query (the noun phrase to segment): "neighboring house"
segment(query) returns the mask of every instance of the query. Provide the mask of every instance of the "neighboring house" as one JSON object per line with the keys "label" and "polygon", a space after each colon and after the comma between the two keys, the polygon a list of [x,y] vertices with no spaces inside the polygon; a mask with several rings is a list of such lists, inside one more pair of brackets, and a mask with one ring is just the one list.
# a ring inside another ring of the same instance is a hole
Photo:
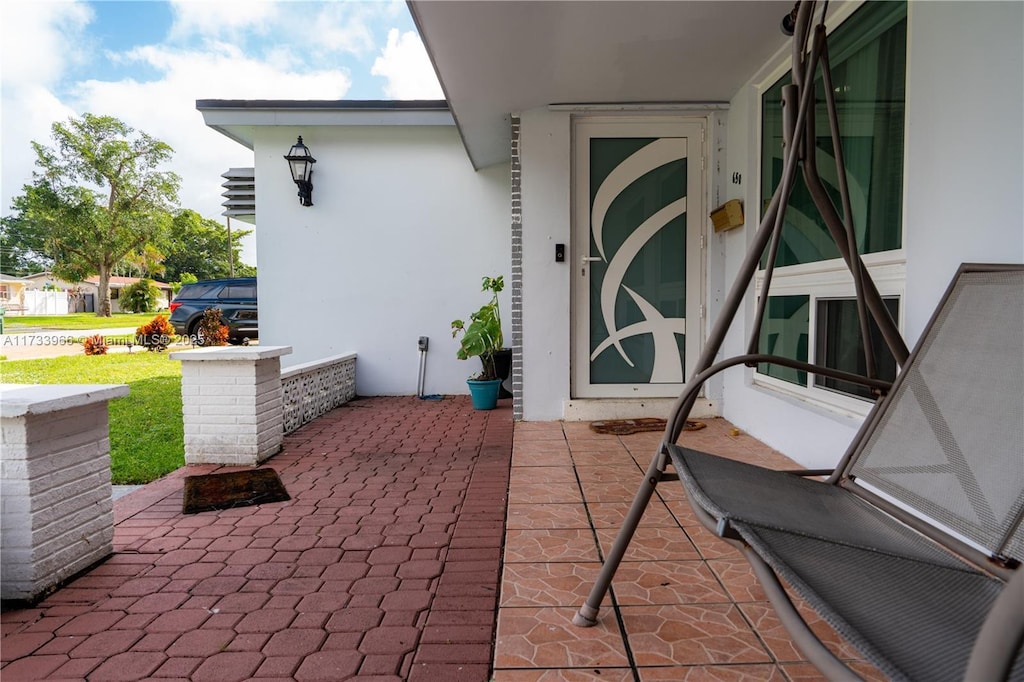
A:
{"label": "neighboring house", "polygon": [[[133,277],[111,276],[109,281],[111,305],[111,313],[123,312],[119,303],[121,290],[128,286],[140,282],[141,278]],[[157,310],[167,310],[174,295],[171,286],[167,283],[151,279],[150,281],[159,289],[160,293],[157,302]],[[96,305],[99,301],[99,276],[91,276],[82,281],[81,285],[91,287],[91,292],[95,295]]]}
{"label": "neighboring house", "polygon": [[[780,85],[789,77],[790,40],[777,29],[793,2],[413,2],[408,2],[447,97],[446,102],[199,101],[206,123],[254,151],[263,344],[293,345],[295,363],[353,350],[359,354],[359,394],[413,393],[417,374],[416,337],[428,334],[427,391],[465,393],[460,380],[477,368],[455,360],[447,325],[484,302],[477,286],[482,275],[505,274],[510,286],[502,299],[506,338],[515,348],[515,416],[529,421],[668,413],[667,398],[679,393],[781,173]],[[958,264],[964,261],[1024,262],[1024,3],[914,2],[829,2],[830,48],[860,250],[909,343],[914,344]],[[710,383],[698,409],[723,416],[809,467],[833,465],[872,404],[847,388],[793,372],[735,369]],[[762,348],[842,366],[858,342],[847,330],[854,285],[797,188],[792,200],[762,335]],[[300,206],[283,157],[300,134],[316,158],[312,207]],[[750,289],[722,352],[732,355],[745,351],[761,278]],[[707,214],[729,198],[742,200],[746,222],[737,229],[715,233]],[[816,155],[822,168],[831,161],[830,143],[822,138]],[[302,272],[302,295],[291,285]]]}
{"label": "neighboring house", "polygon": [[69,297],[67,292],[51,287],[45,290],[36,287],[36,281],[33,276],[17,277],[12,277],[0,275],[0,304],[4,309],[6,314],[29,315],[60,315],[68,313],[68,303]]}
{"label": "neighboring house", "polygon": [[23,278],[28,284],[28,290],[39,301],[38,314],[60,314],[86,312],[93,312],[95,299],[94,292],[95,287],[91,287],[82,283],[71,283],[56,277],[51,271],[45,271],[28,275]]}
{"label": "neighboring house", "polygon": [[4,308],[6,314],[24,314],[26,309],[24,292],[27,288],[27,282],[22,278],[0,273],[0,307]]}
{"label": "neighboring house", "polygon": [[[61,279],[49,272],[43,272],[24,277],[30,290],[50,290],[54,289],[68,293],[68,312],[95,312],[98,306],[99,296],[99,276],[92,276],[80,282],[73,283]],[[141,278],[112,276],[110,282],[111,313],[122,312],[119,303],[121,291],[124,287],[138,282]],[[161,293],[157,303],[158,309],[167,309],[174,294],[170,285],[161,281],[151,280]]]}

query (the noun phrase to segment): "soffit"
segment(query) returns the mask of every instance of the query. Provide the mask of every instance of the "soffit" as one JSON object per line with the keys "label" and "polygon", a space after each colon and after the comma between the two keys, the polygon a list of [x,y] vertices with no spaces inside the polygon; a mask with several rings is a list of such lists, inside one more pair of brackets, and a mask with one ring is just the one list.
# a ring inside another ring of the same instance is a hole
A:
{"label": "soffit", "polygon": [[407,0],[473,164],[478,168],[509,160],[509,114],[554,104],[631,103],[685,103],[728,102],[762,65],[788,41],[779,28],[781,18],[793,8],[792,0],[577,1]]}

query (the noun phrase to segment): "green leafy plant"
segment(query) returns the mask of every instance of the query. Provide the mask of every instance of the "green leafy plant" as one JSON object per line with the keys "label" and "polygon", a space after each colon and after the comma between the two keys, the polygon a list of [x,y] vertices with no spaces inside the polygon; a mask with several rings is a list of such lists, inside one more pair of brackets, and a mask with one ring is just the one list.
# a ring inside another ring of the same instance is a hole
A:
{"label": "green leafy plant", "polygon": [[222,346],[227,344],[229,335],[229,330],[227,326],[223,325],[221,321],[222,311],[220,308],[209,308],[204,311],[203,318],[199,323],[196,332],[196,344],[202,346]]}
{"label": "green leafy plant", "polygon": [[85,355],[105,355],[109,349],[104,336],[100,334],[97,334],[92,336],[86,337],[83,341]]}
{"label": "green leafy plant", "polygon": [[136,341],[143,346],[149,351],[156,351],[161,352],[165,350],[170,343],[174,335],[174,330],[165,315],[157,315],[148,324],[140,326],[136,330]]}
{"label": "green leafy plant", "polygon": [[180,277],[180,281],[175,281],[170,283],[173,294],[177,294],[184,285],[194,283],[198,281],[198,279],[194,274],[187,272],[183,272]]}
{"label": "green leafy plant", "polygon": [[480,357],[482,364],[482,372],[470,379],[480,381],[497,379],[493,353],[503,348],[503,339],[498,296],[504,287],[503,276],[493,277],[483,277],[482,291],[492,293],[491,300],[471,315],[468,326],[462,319],[457,319],[452,322],[452,335],[454,339],[461,333],[460,345],[456,356],[462,361],[474,356]]}
{"label": "green leafy plant", "polygon": [[122,290],[120,296],[120,305],[122,309],[136,313],[152,312],[156,310],[160,292],[150,279],[142,278],[138,282],[125,286]]}

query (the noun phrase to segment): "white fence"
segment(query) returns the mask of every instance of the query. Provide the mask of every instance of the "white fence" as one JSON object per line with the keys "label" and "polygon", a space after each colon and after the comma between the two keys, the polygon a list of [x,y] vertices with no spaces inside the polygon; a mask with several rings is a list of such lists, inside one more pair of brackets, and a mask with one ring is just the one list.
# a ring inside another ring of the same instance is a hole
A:
{"label": "white fence", "polygon": [[5,300],[0,304],[4,307],[7,315],[64,315],[69,313],[68,294],[64,291],[25,290],[18,299]]}

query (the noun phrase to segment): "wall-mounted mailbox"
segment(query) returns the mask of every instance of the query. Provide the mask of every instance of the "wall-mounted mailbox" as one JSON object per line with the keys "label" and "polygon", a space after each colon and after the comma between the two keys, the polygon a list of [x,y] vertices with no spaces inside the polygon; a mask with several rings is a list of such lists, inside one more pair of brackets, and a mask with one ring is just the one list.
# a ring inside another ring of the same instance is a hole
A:
{"label": "wall-mounted mailbox", "polygon": [[711,212],[710,217],[713,223],[714,229],[717,232],[727,231],[743,225],[744,219],[742,203],[737,198],[726,202]]}

